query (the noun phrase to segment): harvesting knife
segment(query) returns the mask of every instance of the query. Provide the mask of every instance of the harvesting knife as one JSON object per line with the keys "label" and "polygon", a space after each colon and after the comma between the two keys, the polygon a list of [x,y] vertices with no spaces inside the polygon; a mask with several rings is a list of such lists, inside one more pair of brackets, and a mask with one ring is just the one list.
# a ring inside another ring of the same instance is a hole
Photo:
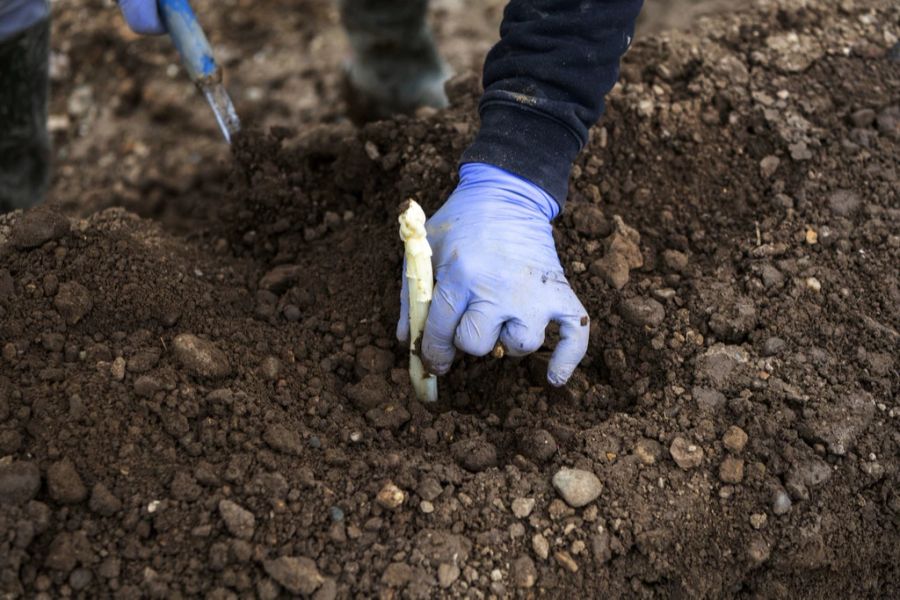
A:
{"label": "harvesting knife", "polygon": [[192,80],[203,94],[210,105],[225,139],[230,144],[233,136],[240,131],[240,123],[232,102],[223,84],[222,70],[216,63],[210,44],[191,7],[188,0],[158,0],[159,13],[182,59],[183,64]]}

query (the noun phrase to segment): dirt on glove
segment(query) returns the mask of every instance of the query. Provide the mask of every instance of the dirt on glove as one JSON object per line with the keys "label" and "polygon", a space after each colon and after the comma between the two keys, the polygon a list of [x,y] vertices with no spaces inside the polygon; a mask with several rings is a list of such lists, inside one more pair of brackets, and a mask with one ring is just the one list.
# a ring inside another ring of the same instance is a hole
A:
{"label": "dirt on glove", "polygon": [[[900,557],[900,269],[900,58],[896,2],[770,3],[754,12],[704,20],[694,33],[667,33],[638,42],[627,57],[605,115],[573,170],[568,204],[555,229],[561,261],[592,319],[590,351],[570,383],[560,390],[545,386],[546,351],[522,359],[462,358],[440,382],[440,403],[426,407],[411,397],[405,348],[394,340],[402,256],[395,209],[410,196],[432,214],[455,185],[455,160],[477,130],[478,75],[464,72],[448,85],[452,108],[355,128],[342,124],[247,134],[236,144],[234,166],[211,171],[178,190],[155,189],[155,221],[118,208],[67,218],[54,207],[0,217],[0,590],[5,597],[230,598],[632,597],[897,598]],[[79,202],[59,187],[56,206]]]}

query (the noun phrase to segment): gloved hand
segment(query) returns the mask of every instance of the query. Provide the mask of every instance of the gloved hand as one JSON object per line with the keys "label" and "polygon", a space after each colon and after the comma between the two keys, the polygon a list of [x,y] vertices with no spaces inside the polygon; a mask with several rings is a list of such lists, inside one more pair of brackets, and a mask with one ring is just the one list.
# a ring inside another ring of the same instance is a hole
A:
{"label": "gloved hand", "polygon": [[[589,320],[586,311],[567,282],[556,252],[550,221],[560,212],[557,202],[539,187],[513,174],[485,163],[468,163],[461,167],[458,188],[426,224],[436,281],[431,307],[422,337],[421,352],[431,371],[442,376],[449,370],[457,348],[468,354],[483,356],[491,352],[499,338],[511,356],[521,356],[536,351],[544,343],[545,329],[550,321],[559,322],[561,338],[550,360],[547,379],[554,386],[564,385],[586,353],[589,336]],[[397,336],[403,342],[409,337],[408,295],[404,276]]]}
{"label": "gloved hand", "polygon": [[156,35],[165,34],[166,30],[159,15],[157,4],[157,0],[119,0],[119,5],[125,19],[130,28],[136,33],[144,35]]}

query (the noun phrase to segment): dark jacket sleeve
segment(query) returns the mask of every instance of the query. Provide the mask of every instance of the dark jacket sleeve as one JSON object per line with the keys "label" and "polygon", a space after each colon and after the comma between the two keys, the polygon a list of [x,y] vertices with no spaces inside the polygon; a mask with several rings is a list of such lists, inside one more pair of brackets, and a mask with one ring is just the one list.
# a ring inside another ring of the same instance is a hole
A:
{"label": "dark jacket sleeve", "polygon": [[480,102],[481,127],[475,141],[463,154],[461,162],[485,162],[507,170],[536,184],[553,196],[562,208],[567,194],[569,173],[574,159],[588,140],[588,130],[600,117],[604,109],[604,98],[618,78],[620,59],[631,43],[635,22],[644,0],[511,0],[505,10],[500,30],[501,39],[491,50],[486,59],[483,76],[484,93]]}

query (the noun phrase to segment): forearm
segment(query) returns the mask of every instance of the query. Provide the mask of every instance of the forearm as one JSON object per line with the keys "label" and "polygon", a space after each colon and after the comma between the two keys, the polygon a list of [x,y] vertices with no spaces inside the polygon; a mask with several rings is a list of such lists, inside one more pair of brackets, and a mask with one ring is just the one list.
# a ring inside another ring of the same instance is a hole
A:
{"label": "forearm", "polygon": [[463,153],[462,162],[483,162],[495,165],[531,181],[550,193],[562,207],[567,193],[568,177],[572,163],[588,139],[588,130],[603,113],[605,96],[618,78],[619,62],[632,40],[635,22],[643,0],[511,0],[506,8],[501,26],[501,39],[488,54],[484,69],[484,93],[480,102],[481,128],[475,142]]}

